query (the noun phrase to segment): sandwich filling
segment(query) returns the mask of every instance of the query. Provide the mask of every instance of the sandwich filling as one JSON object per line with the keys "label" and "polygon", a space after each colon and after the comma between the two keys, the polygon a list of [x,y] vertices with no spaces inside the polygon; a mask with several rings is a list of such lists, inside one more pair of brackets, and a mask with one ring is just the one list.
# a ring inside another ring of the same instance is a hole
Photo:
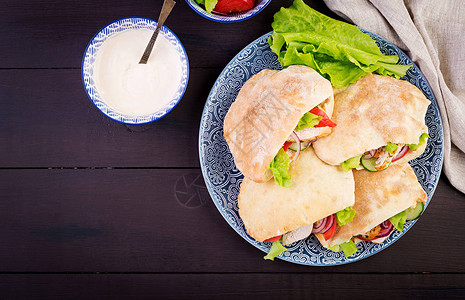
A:
{"label": "sandwich filling", "polygon": [[354,209],[350,206],[345,209],[324,218],[312,224],[303,226],[279,236],[271,237],[263,242],[273,242],[270,252],[263,258],[273,260],[274,258],[287,250],[288,249],[282,245],[289,245],[295,242],[303,239],[307,237],[312,233],[322,233],[326,241],[334,235],[338,226],[342,226],[352,221],[356,213]]}
{"label": "sandwich filling", "polygon": [[384,242],[392,233],[395,229],[399,231],[404,231],[403,225],[408,221],[417,219],[423,211],[424,207],[424,200],[420,201],[417,201],[416,205],[405,210],[395,215],[376,226],[364,233],[352,237],[351,241],[328,248],[333,251],[338,252],[342,250],[347,257],[352,256],[357,250],[355,244],[361,241],[370,241],[374,243],[380,244]]}
{"label": "sandwich filling", "polygon": [[331,128],[336,126],[336,123],[332,122],[325,111],[322,106],[317,106],[302,116],[294,130],[289,136],[287,140],[271,162],[268,168],[272,171],[276,184],[285,187],[291,187],[291,177],[288,172],[291,160],[294,161],[298,159],[300,152],[308,148],[317,138],[331,133]]}
{"label": "sandwich filling", "polygon": [[426,133],[422,133],[419,138],[419,144],[406,144],[398,143],[398,144],[389,142],[384,146],[367,151],[363,154],[349,159],[340,164],[345,172],[347,172],[354,168],[358,170],[363,168],[373,172],[381,171],[389,167],[391,163],[398,161],[411,151],[416,151],[421,145],[425,144],[427,139],[430,136]]}

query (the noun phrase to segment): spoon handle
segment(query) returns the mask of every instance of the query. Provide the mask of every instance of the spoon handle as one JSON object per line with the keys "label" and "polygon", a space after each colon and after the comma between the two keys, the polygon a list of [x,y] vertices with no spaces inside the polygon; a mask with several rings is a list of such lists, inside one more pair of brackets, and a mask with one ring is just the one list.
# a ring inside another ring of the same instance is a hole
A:
{"label": "spoon handle", "polygon": [[140,61],[139,60],[139,64],[146,64],[152,51],[154,45],[158,35],[163,25],[171,11],[176,3],[175,1],[171,0],[164,0],[164,2],[157,22],[157,26],[155,31],[152,36],[144,52]]}

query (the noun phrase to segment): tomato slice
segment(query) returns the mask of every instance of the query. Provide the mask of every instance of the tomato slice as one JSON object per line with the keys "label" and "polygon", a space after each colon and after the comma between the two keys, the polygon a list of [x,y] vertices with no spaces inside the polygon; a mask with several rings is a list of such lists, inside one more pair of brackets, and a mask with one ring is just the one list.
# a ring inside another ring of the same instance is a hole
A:
{"label": "tomato slice", "polygon": [[255,0],[218,0],[218,1],[213,11],[220,13],[227,14],[235,12],[240,12],[248,10],[254,7],[255,4]]}
{"label": "tomato slice", "polygon": [[290,145],[292,145],[292,142],[285,142],[282,148],[283,148],[284,151],[287,151]]}
{"label": "tomato slice", "polygon": [[264,240],[264,242],[271,242],[279,240],[282,236],[283,235],[278,235],[280,236],[277,236]]}
{"label": "tomato slice", "polygon": [[316,107],[309,111],[311,113],[322,117],[322,120],[316,125],[313,127],[335,127],[337,124],[331,121],[325,112],[321,109],[317,107]]}
{"label": "tomato slice", "polygon": [[335,233],[337,225],[337,223],[335,219],[334,222],[332,226],[328,231],[323,234],[323,235],[325,239],[325,240],[329,240]]}

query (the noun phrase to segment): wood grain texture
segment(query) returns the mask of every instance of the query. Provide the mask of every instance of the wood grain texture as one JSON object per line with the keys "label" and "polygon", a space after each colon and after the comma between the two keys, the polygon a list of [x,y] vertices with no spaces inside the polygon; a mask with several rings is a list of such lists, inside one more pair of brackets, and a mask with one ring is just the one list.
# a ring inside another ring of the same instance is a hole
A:
{"label": "wood grain texture", "polygon": [[2,290],[3,299],[122,299],[245,299],[338,299],[463,299],[465,292],[465,274],[326,274],[321,274],[132,274],[106,274],[92,275],[88,274],[12,275],[0,275],[0,290]]}
{"label": "wood grain texture", "polygon": [[[325,268],[302,266],[278,260],[273,262],[263,260],[264,253],[243,240],[226,222],[211,201],[202,183],[202,178],[199,170],[111,170],[0,170],[0,196],[0,240],[5,242],[0,243],[0,272],[377,272],[465,272],[465,248],[460,231],[450,231],[449,228],[460,228],[465,207],[465,196],[456,193],[442,180],[429,207],[415,226],[396,243],[378,254],[353,264]],[[189,201],[192,194],[197,195]]]}
{"label": "wood grain texture", "polygon": [[[144,0],[124,1],[102,0],[98,1],[84,0],[80,1],[68,0],[61,0],[37,1],[33,0],[7,1],[2,0],[1,4],[0,17],[2,24],[0,28],[0,52],[2,56],[0,63],[0,68],[60,68],[67,67],[80,68],[83,54],[87,45],[94,34],[107,24],[124,17],[137,16],[157,19],[163,0],[148,1]],[[290,6],[292,0],[272,1],[260,14],[246,21],[228,24],[213,22],[197,14],[184,0],[179,0],[165,24],[169,28],[178,36],[185,47],[189,58],[191,68],[202,67],[223,67],[245,46],[260,36],[270,31],[274,13],[278,11],[281,6]],[[322,1],[313,1],[313,7],[333,16]]]}
{"label": "wood grain texture", "polygon": [[[293,0],[274,0],[259,15],[239,23],[223,24],[210,21],[195,13],[183,0],[179,0],[166,24],[179,37],[186,49],[191,67],[189,84],[183,99],[169,115],[153,124],[142,126],[124,126],[105,117],[91,104],[82,87],[80,67],[83,53],[92,36],[103,26],[117,19],[130,16],[157,17],[163,0],[146,1],[92,0],[0,0],[0,40],[0,215],[0,299],[236,299],[251,298],[282,299],[398,298],[465,298],[465,244],[460,230],[465,208],[465,196],[451,187],[447,180],[441,179],[431,204],[416,225],[396,243],[378,254],[356,263],[335,267],[306,267],[278,260],[273,262],[263,260],[264,254],[241,238],[225,221],[212,202],[204,186],[199,167],[197,141],[201,113],[211,87],[225,65],[245,46],[260,36],[270,31],[274,13],[282,6],[289,6]],[[321,1],[305,0],[315,9],[337,18]]]}
{"label": "wood grain texture", "polygon": [[0,167],[132,167],[198,167],[198,133],[201,115],[208,94],[221,69],[192,69],[190,76],[189,85],[183,98],[170,114],[156,122],[147,125],[135,126],[126,126],[111,120],[102,114],[89,100],[83,88],[79,70],[0,70],[0,133]]}

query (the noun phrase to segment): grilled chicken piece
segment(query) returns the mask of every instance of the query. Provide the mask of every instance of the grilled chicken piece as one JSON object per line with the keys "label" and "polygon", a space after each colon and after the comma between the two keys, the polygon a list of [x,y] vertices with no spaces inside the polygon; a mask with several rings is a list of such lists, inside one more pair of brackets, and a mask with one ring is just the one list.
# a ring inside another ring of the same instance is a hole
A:
{"label": "grilled chicken piece", "polygon": [[305,238],[309,236],[312,232],[313,228],[313,223],[309,225],[303,226],[299,228],[289,232],[283,235],[283,238],[282,243],[285,245],[289,245],[295,242]]}
{"label": "grilled chicken piece", "polygon": [[378,225],[372,229],[361,236],[366,239],[372,239],[376,237],[379,233],[381,229],[381,227],[382,226]]}

